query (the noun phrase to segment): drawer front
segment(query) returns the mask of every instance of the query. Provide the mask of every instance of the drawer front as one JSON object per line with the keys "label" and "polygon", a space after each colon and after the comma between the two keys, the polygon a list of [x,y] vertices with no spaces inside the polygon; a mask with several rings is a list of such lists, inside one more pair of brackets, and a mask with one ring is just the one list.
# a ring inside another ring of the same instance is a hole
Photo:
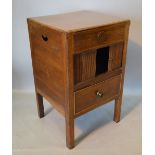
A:
{"label": "drawer front", "polygon": [[125,25],[121,24],[117,25],[116,25],[105,27],[101,27],[87,30],[76,32],[74,35],[74,49],[75,53],[78,53],[92,48],[96,48],[104,46],[115,43],[119,42],[124,40],[125,34]]}
{"label": "drawer front", "polygon": [[87,111],[87,109],[92,109],[97,106],[103,103],[111,98],[112,98],[119,94],[120,91],[120,87],[121,75],[118,75],[110,79],[99,83],[89,87],[83,89],[76,92],[75,93],[75,114],[76,114],[82,111]]}

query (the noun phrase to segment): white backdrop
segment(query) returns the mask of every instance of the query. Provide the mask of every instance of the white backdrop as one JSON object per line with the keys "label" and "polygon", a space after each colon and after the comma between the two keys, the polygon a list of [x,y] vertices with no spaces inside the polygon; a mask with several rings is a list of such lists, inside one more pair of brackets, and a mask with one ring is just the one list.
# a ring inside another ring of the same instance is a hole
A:
{"label": "white backdrop", "polygon": [[28,91],[34,91],[34,87],[32,71],[30,52],[29,41],[27,26],[26,18],[34,16],[39,16],[52,14],[56,14],[66,12],[81,10],[94,10],[121,17],[125,17],[131,20],[131,25],[130,29],[128,50],[126,71],[125,78],[125,83],[124,92],[131,94],[141,94],[141,85],[142,77],[141,72],[142,68],[141,61],[142,53],[141,49],[142,45],[141,40],[141,0],[73,0],[31,0],[13,0],[13,90]]}

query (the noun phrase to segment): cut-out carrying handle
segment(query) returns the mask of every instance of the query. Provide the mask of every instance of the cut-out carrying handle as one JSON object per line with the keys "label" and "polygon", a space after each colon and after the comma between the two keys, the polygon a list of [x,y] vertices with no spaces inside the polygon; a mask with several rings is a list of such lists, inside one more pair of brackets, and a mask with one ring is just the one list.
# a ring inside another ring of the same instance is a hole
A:
{"label": "cut-out carrying handle", "polygon": [[42,39],[45,41],[48,41],[48,37],[44,35],[42,35]]}

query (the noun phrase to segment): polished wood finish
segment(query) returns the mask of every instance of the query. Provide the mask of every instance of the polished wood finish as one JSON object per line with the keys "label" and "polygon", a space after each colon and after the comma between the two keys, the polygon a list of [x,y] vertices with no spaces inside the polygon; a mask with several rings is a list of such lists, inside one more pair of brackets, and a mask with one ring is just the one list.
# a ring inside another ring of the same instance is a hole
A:
{"label": "polished wood finish", "polygon": [[74,146],[74,93],[73,95],[74,89],[74,81],[73,64],[73,34],[71,33],[66,35],[65,44],[66,42],[66,57],[65,61],[66,65],[65,64],[66,68],[66,94],[65,111],[66,129],[66,144],[68,148],[72,149]]}
{"label": "polished wood finish", "polygon": [[108,69],[109,71],[114,70],[118,68],[122,67],[122,59],[123,47],[123,43],[118,43],[120,44],[117,44],[110,46],[109,53],[109,60]]}
{"label": "polished wood finish", "polygon": [[115,101],[114,115],[114,118],[113,119],[116,123],[120,121],[121,110],[122,98],[121,96],[120,96],[116,98]]}
{"label": "polished wood finish", "polygon": [[96,52],[98,51],[94,50],[90,50],[88,51],[74,56],[74,70],[75,84],[81,82],[92,78],[95,77],[96,69]]}
{"label": "polished wood finish", "polygon": [[101,26],[106,26],[112,25],[123,22],[127,21],[128,23],[128,20],[118,17],[105,14],[101,12],[92,11],[86,10],[82,10],[84,11],[79,11],[66,13],[53,15],[44,16],[36,17],[31,18],[32,20],[42,24],[53,29],[57,29],[56,30],[69,33],[70,32],[75,32],[92,28],[95,28]]}
{"label": "polished wood finish", "polygon": [[112,71],[110,71],[100,75],[87,80],[77,83],[74,88],[75,91],[79,90],[84,88],[95,84],[106,80],[114,76],[118,75],[122,73],[122,68],[119,68],[119,69]]}
{"label": "polished wood finish", "polygon": [[43,98],[40,94],[36,92],[36,98],[38,111],[38,115],[40,118],[44,117],[44,111]]}
{"label": "polished wood finish", "polygon": [[75,146],[74,141],[74,119],[112,100],[115,100],[114,117],[115,123],[120,121],[124,78],[127,46],[130,21],[91,11],[79,11],[77,12],[67,13],[59,15],[55,15],[39,17],[28,18],[28,25],[32,62],[34,79],[38,112],[40,118],[44,117],[43,97],[47,99],[51,105],[65,117],[66,127],[66,146],[71,149]]}
{"label": "polished wood finish", "polygon": [[95,28],[81,31],[75,32],[74,39],[74,43],[75,43],[74,47],[74,51],[75,53],[79,53],[93,48],[97,48],[109,45],[110,44],[111,44],[123,41],[125,36],[125,28],[126,22],[121,22],[123,23],[120,23],[108,26],[102,26]]}
{"label": "polished wood finish", "polygon": [[122,72],[122,79],[120,85],[121,89],[120,87],[120,93],[119,100],[117,97],[115,101],[115,105],[114,120],[115,122],[119,122],[120,120],[121,115],[121,111],[122,97],[123,93],[124,77],[125,73],[126,59],[127,49],[128,41],[129,29],[130,23],[128,23],[125,28],[125,34],[124,45],[122,57],[122,69],[123,67]]}
{"label": "polished wood finish", "polygon": [[[119,74],[118,76],[112,77],[112,78],[102,82],[96,84],[85,88],[75,92],[75,114],[76,114],[81,111],[86,111],[84,110],[91,107],[93,108],[96,104],[98,105],[102,103],[109,98],[112,97],[119,95],[120,89],[120,84],[121,78]],[[102,96],[98,96],[97,93],[98,92],[102,93]]]}

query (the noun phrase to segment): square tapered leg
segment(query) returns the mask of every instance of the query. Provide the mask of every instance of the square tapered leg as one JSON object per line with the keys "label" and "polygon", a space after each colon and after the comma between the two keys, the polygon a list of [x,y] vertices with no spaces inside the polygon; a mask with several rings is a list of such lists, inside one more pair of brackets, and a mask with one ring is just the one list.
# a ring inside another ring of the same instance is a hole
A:
{"label": "square tapered leg", "polygon": [[36,98],[37,104],[38,114],[39,118],[45,117],[44,116],[44,111],[43,98],[40,94],[36,92]]}
{"label": "square tapered leg", "polygon": [[66,118],[66,146],[70,149],[74,148],[74,119],[70,119]]}
{"label": "square tapered leg", "polygon": [[115,103],[114,112],[114,117],[113,119],[117,124],[120,120],[121,114],[121,107],[122,101],[122,97],[118,97],[120,98],[115,99]]}

